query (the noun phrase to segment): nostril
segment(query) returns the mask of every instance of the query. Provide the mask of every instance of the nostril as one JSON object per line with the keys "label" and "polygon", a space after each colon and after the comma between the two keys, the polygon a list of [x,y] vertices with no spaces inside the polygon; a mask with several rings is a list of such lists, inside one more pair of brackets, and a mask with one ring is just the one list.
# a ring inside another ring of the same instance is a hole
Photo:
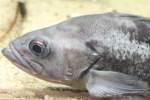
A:
{"label": "nostril", "polygon": [[25,48],[21,48],[21,50],[19,51],[21,55],[22,56],[28,58],[32,58],[32,53],[28,50]]}

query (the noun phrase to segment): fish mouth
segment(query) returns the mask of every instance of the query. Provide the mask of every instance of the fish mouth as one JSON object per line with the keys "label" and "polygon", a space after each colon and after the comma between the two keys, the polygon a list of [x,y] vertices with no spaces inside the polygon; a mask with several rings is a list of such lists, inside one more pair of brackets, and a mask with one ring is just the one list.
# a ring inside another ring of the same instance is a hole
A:
{"label": "fish mouth", "polygon": [[2,51],[2,54],[14,64],[20,69],[30,74],[38,77],[42,79],[44,79],[48,81],[50,81],[56,83],[62,83],[62,82],[51,79],[50,79],[45,78],[48,77],[46,74],[45,76],[47,77],[42,76],[41,75],[44,69],[43,65],[42,65],[39,63],[30,59],[25,58],[24,56],[19,53],[17,49],[13,43],[12,41],[11,43],[10,43],[8,48],[4,48]]}
{"label": "fish mouth", "polygon": [[48,81],[61,84],[64,83],[64,82],[53,79],[46,78],[50,76],[46,74],[43,75],[45,76],[41,76],[41,74],[43,74],[44,69],[43,65],[37,62],[30,59],[25,58],[17,49],[13,43],[12,41],[11,43],[10,43],[8,48],[4,48],[2,51],[2,54],[9,60],[14,64],[20,69],[30,74],[38,77],[42,79],[46,79],[44,80]]}
{"label": "fish mouth", "polygon": [[33,75],[38,74],[41,72],[39,72],[34,68],[37,66],[32,66],[29,61],[18,52],[16,48],[13,44],[14,43],[10,43],[8,48],[4,48],[2,51],[3,55],[8,59],[19,68],[23,70],[28,73],[35,74]]}

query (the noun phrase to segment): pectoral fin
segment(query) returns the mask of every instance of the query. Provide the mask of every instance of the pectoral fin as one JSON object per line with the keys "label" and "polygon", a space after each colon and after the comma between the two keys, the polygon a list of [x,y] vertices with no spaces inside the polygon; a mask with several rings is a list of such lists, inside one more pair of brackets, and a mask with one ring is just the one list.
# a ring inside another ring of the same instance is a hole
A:
{"label": "pectoral fin", "polygon": [[142,93],[147,90],[148,90],[148,84],[146,82],[138,80],[137,78],[132,76],[117,72],[109,71],[104,71],[90,70],[89,74],[88,74],[86,86],[90,94],[91,95],[97,97],[104,97],[120,95],[126,94],[137,93]]}

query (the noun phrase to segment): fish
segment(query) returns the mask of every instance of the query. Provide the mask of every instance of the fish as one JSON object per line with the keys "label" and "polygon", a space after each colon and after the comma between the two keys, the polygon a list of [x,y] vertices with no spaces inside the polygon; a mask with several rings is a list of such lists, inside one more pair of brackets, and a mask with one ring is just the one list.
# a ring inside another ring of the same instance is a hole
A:
{"label": "fish", "polygon": [[20,69],[32,75],[44,80],[51,82],[63,84],[75,88],[80,89],[84,89],[88,91],[89,95],[100,98],[103,97],[110,97],[123,95],[130,94],[144,93],[149,91],[150,81],[150,18],[144,17],[137,15],[125,13],[117,12],[106,12],[106,13],[86,15],[71,18],[57,24],[39,29],[29,32],[11,41],[8,46],[2,50],[3,55],[8,59]]}

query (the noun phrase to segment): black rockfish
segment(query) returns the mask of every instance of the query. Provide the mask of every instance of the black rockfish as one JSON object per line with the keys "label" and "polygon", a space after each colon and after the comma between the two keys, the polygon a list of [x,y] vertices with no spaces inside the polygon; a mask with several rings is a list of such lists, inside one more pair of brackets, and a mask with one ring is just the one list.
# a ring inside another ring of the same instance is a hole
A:
{"label": "black rockfish", "polygon": [[58,24],[30,32],[18,38],[11,42],[8,48],[3,49],[3,54],[11,61],[15,64],[21,69],[33,75],[45,80],[53,82],[65,84],[77,88],[83,88],[87,89],[90,95],[97,97],[103,97],[134,93],[142,93],[149,90],[150,80],[150,19],[143,17],[135,15],[119,13],[105,13],[103,14],[87,15],[73,18]]}

